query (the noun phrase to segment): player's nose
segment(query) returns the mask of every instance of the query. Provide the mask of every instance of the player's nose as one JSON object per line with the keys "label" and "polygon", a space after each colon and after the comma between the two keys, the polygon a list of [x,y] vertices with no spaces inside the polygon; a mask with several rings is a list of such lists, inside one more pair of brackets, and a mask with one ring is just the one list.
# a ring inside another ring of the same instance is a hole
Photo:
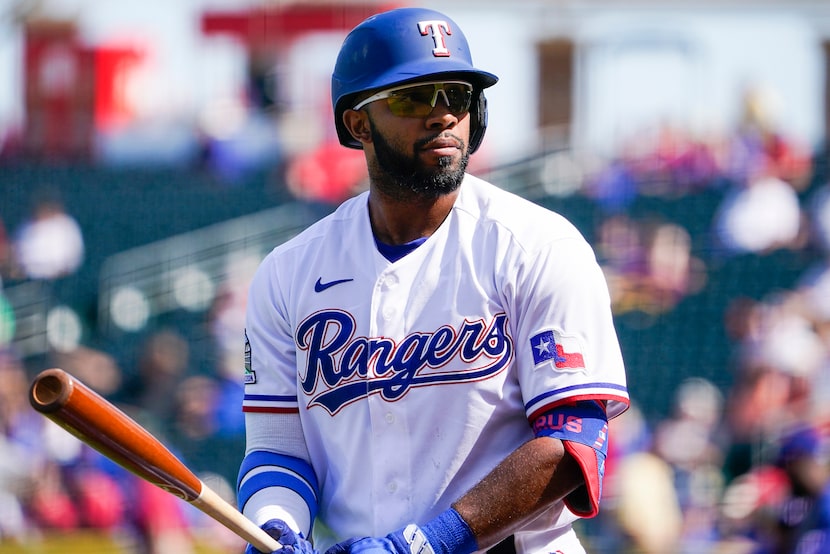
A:
{"label": "player's nose", "polygon": [[442,101],[440,94],[438,100],[426,120],[426,126],[432,129],[439,128],[452,128],[458,123],[459,117],[453,114],[450,110],[446,102]]}

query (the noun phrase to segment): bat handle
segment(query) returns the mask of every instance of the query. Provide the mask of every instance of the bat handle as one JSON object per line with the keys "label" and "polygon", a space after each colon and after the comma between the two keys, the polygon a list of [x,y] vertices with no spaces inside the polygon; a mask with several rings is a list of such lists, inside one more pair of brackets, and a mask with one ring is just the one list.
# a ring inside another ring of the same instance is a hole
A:
{"label": "bat handle", "polygon": [[203,483],[200,495],[190,503],[195,507],[226,526],[235,530],[237,534],[261,552],[268,554],[284,547],[279,542],[228,503],[213,490]]}

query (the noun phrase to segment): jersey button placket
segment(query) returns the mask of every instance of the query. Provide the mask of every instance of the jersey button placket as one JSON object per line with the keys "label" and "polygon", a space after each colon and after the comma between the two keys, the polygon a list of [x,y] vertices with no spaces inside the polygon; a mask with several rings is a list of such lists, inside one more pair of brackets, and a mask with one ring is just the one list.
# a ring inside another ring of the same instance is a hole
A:
{"label": "jersey button placket", "polygon": [[[376,498],[388,498],[388,502],[377,502],[374,514],[375,525],[379,528],[390,528],[407,516],[408,502],[401,500],[407,496],[407,484],[412,472],[407,461],[408,457],[402,453],[410,448],[408,441],[410,434],[407,424],[407,418],[398,409],[398,404],[392,399],[384,398],[382,394],[376,393],[367,398],[372,425],[372,462],[374,470],[373,486]],[[373,307],[377,335],[391,338],[399,345],[407,333],[405,317],[402,307],[406,305],[407,296],[398,274],[392,271],[379,276],[375,287]],[[394,369],[387,367],[384,373],[373,378],[381,380],[392,378]],[[394,352],[389,354],[394,357]]]}
{"label": "jersey button placket", "polygon": [[400,330],[402,322],[395,322],[402,315],[397,305],[401,300],[399,292],[400,278],[394,273],[380,275],[375,287],[375,320],[379,332],[385,336],[393,336]]}
{"label": "jersey button placket", "polygon": [[389,528],[398,523],[399,519],[407,515],[408,503],[401,499],[407,496],[405,484],[411,475],[407,456],[403,454],[410,448],[408,441],[410,434],[406,424],[406,418],[391,409],[396,405],[382,398],[381,394],[374,394],[368,399],[370,408],[372,427],[372,458],[374,495],[377,499],[385,498],[389,501],[375,503],[374,518],[376,525],[380,528]]}
{"label": "jersey button placket", "polygon": [[[399,286],[399,278],[393,272],[392,274],[386,275],[382,281],[381,290],[385,292],[392,292]],[[384,306],[381,312],[382,318],[387,322],[392,321],[397,316],[398,310],[391,303]],[[398,296],[393,294],[393,297]],[[388,300],[389,296],[386,297]]]}

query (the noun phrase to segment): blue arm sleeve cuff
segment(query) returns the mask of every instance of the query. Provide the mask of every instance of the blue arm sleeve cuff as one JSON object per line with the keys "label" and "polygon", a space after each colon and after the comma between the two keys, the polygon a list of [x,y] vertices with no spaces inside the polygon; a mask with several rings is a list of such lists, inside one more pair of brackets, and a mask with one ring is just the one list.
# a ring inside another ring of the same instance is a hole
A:
{"label": "blue arm sleeve cuff", "polygon": [[260,490],[271,487],[282,487],[292,490],[303,498],[312,517],[316,514],[319,491],[319,486],[314,471],[308,463],[301,459],[266,451],[255,451],[250,453],[244,458],[240,468],[238,480],[238,506],[241,512],[249,499]]}
{"label": "blue arm sleeve cuff", "polygon": [[468,554],[478,550],[477,540],[469,526],[454,509],[450,508],[440,514],[421,528],[423,532],[436,554]]}

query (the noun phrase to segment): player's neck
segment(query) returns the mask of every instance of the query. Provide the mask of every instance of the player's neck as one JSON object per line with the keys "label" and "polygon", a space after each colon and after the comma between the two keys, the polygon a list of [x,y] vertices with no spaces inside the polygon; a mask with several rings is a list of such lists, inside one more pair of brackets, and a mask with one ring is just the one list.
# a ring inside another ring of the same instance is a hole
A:
{"label": "player's neck", "polygon": [[405,201],[391,199],[376,191],[370,193],[368,205],[370,221],[374,235],[380,241],[386,244],[395,245],[403,244],[422,237],[428,237],[434,233],[443,222],[451,209],[457,197],[457,190],[452,193],[435,198],[422,198]]}

